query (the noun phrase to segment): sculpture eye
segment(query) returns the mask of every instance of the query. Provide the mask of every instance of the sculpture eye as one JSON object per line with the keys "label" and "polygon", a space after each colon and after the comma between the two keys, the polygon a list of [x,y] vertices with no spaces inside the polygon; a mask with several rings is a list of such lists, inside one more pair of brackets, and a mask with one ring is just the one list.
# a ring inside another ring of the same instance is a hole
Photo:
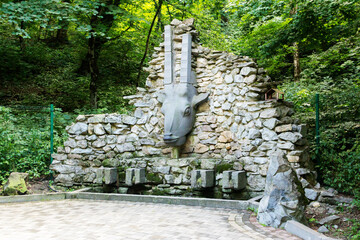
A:
{"label": "sculpture eye", "polygon": [[184,116],[189,116],[191,112],[190,107],[187,107],[184,111]]}

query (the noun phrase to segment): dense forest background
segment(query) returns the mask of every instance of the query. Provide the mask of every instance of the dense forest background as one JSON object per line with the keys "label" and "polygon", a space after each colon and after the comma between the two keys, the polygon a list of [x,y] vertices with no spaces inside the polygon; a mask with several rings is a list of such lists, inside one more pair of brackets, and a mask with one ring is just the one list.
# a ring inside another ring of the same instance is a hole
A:
{"label": "dense forest background", "polygon": [[[35,141],[36,137],[47,136],[46,127],[37,127],[38,120],[33,114],[16,112],[11,106],[17,105],[34,106],[54,104],[56,108],[55,145],[59,145],[66,136],[64,132],[65,127],[77,113],[126,112],[132,109],[122,97],[134,93],[137,87],[143,86],[147,75],[142,69],[147,66],[153,50],[162,40],[163,27],[174,19],[194,18],[203,45],[213,49],[226,51],[254,58],[260,66],[264,67],[272,78],[279,82],[279,88],[285,91],[287,101],[293,101],[297,117],[310,126],[309,137],[311,151],[321,183],[335,188],[339,191],[360,197],[360,11],[360,0],[142,0],[1,0],[0,11],[0,109],[0,181],[4,180],[11,170],[30,171],[32,177],[47,174],[48,154],[48,141]],[[320,147],[316,152],[314,132],[315,120],[315,93],[320,93],[321,126]],[[18,147],[20,141],[24,147]]]}

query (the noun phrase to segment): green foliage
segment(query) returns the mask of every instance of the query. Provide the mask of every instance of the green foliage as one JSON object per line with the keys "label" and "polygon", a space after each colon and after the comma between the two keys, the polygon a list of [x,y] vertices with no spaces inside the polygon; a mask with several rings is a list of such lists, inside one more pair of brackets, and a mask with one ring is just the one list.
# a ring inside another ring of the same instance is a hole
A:
{"label": "green foliage", "polygon": [[[360,199],[360,141],[359,143],[360,135],[360,105],[359,101],[360,97],[360,67],[360,55],[358,50],[360,47],[360,38],[359,34],[342,40],[327,50],[317,54],[312,54],[302,61],[304,68],[300,82],[288,82],[282,85],[282,89],[285,90],[287,100],[294,102],[297,115],[303,122],[308,124],[311,129],[309,138],[310,140],[313,159],[316,163],[320,181],[329,186],[333,187],[342,192],[354,195],[358,199]],[[316,93],[320,93],[320,145],[318,159],[315,158],[315,152],[316,148],[315,143],[314,128],[315,118],[315,106],[314,97]]]}
{"label": "green foliage", "polygon": [[355,240],[360,240],[360,222],[356,219],[350,219],[350,220],[352,223],[353,224],[351,228],[351,231],[348,237],[350,238],[348,239]]}
{"label": "green foliage", "polygon": [[147,181],[151,182],[152,183],[161,184],[163,181],[161,177],[160,178],[159,174],[151,173],[147,173],[146,176]]}
{"label": "green foliage", "polygon": [[[50,131],[49,108],[40,108],[30,111],[26,108],[21,109],[4,107],[0,107],[0,183],[7,179],[10,173],[14,171],[21,172],[28,172],[30,178],[43,176],[49,174],[50,154]],[[65,126],[74,119],[67,114],[63,114],[57,109],[55,113],[54,144],[55,147],[60,146],[65,140],[67,136],[64,130]]]}
{"label": "green foliage", "polygon": [[257,59],[259,64],[267,69],[271,77],[281,81],[292,76],[293,66],[292,67],[294,49],[292,46],[296,41],[298,44],[301,58],[311,55],[315,51],[324,51],[338,42],[343,38],[346,38],[354,34],[358,31],[359,23],[360,3],[355,0],[351,1],[339,0],[289,1],[259,0],[235,0],[227,6],[229,18],[226,28],[231,37],[230,46],[232,50],[241,55],[247,55]]}

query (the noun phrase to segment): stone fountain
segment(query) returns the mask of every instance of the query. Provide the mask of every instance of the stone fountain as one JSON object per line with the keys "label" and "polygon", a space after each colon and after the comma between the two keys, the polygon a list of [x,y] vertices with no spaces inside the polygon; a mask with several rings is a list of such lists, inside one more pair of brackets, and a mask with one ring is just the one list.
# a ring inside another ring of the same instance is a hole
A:
{"label": "stone fountain", "polygon": [[[281,169],[291,172],[281,176],[286,178],[300,188],[311,188],[315,183],[315,173],[309,158],[306,137],[306,126],[291,117],[294,113],[291,103],[274,99],[266,101],[264,96],[267,91],[277,85],[251,58],[213,50],[200,46],[193,18],[183,21],[175,20],[165,27],[164,42],[155,48],[147,71],[149,75],[146,81],[146,88],[137,88],[137,94],[125,97],[136,109],[131,115],[115,114],[79,115],[74,123],[67,128],[69,138],[53,157],[54,161],[51,167],[55,172],[55,183],[67,187],[75,185],[104,186],[114,186],[116,191],[122,193],[159,194],[190,196],[202,196],[233,199],[242,199],[266,194],[268,202],[260,210],[265,214],[272,211],[268,203],[282,204],[285,214],[293,216],[291,209],[304,206],[303,201],[293,202],[303,196],[303,192],[288,195],[286,191],[279,192],[276,202],[270,200],[276,186],[277,172],[271,172],[272,176],[268,175],[269,164],[273,170],[281,163]],[[271,221],[268,215],[265,221]]]}

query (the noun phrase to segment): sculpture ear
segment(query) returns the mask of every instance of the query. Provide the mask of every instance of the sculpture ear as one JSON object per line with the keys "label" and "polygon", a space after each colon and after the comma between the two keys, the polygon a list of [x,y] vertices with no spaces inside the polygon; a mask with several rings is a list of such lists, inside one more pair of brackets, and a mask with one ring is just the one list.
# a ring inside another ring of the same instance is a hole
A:
{"label": "sculpture ear", "polygon": [[157,100],[161,103],[162,103],[166,100],[165,99],[166,96],[164,91],[159,91],[161,92],[158,92]]}
{"label": "sculpture ear", "polygon": [[200,93],[202,94],[195,95],[192,100],[192,106],[195,108],[200,104],[204,102],[208,99],[209,95],[209,93]]}

